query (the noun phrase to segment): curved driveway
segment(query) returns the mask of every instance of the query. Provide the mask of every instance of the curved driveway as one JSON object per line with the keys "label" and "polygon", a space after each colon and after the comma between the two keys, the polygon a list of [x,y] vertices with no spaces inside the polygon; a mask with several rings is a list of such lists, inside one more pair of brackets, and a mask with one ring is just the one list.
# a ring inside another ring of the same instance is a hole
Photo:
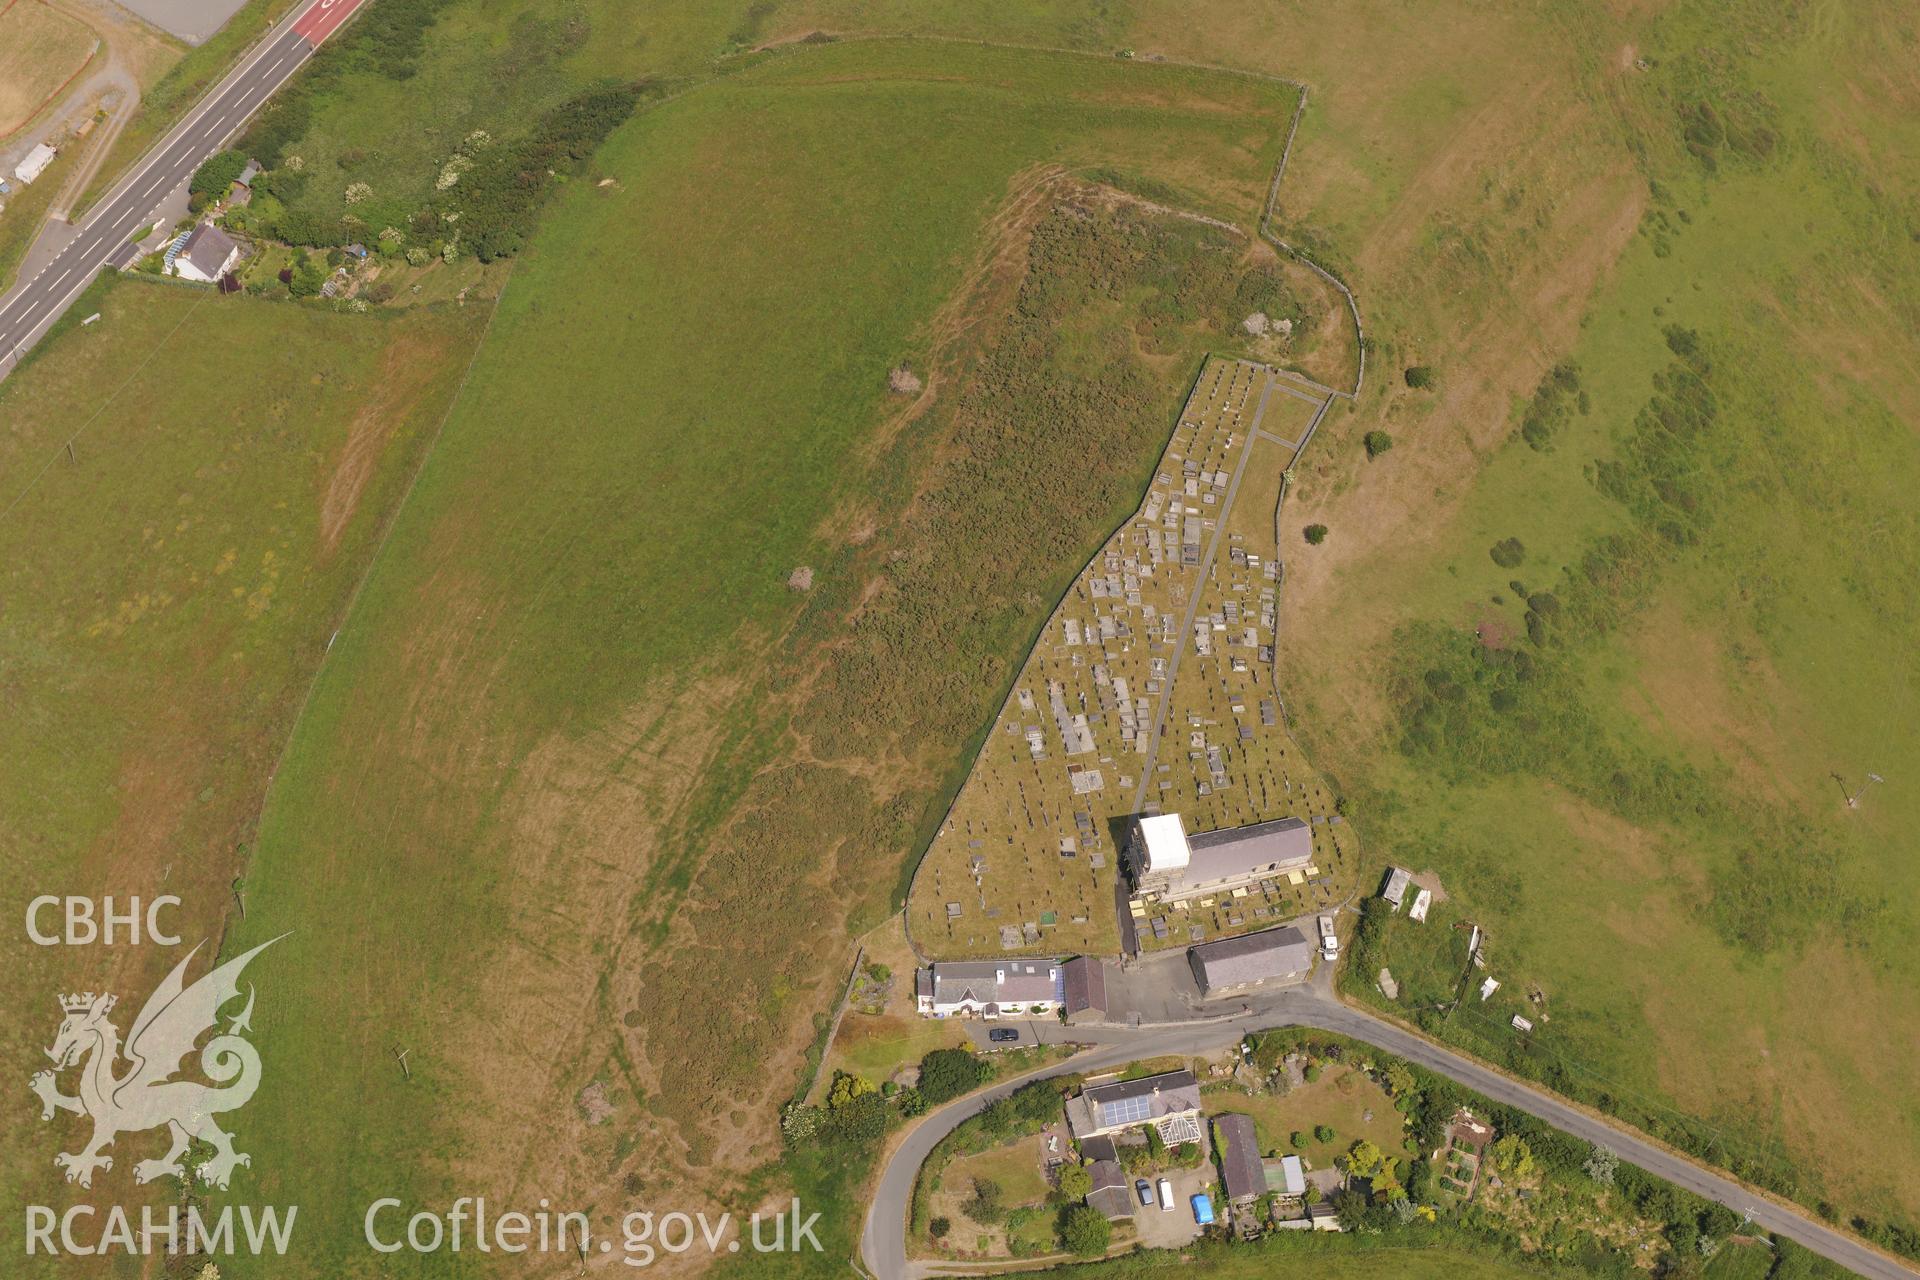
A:
{"label": "curved driveway", "polygon": [[936,1142],[987,1104],[1033,1080],[1115,1066],[1139,1058],[1213,1050],[1252,1031],[1296,1024],[1336,1032],[1373,1045],[1447,1077],[1491,1099],[1526,1112],[1577,1137],[1608,1146],[1626,1160],[1681,1187],[1751,1218],[1757,1226],[1792,1240],[1861,1275],[1881,1280],[1913,1280],[1919,1272],[1857,1240],[1665,1149],[1632,1130],[1599,1118],[1555,1096],[1500,1074],[1384,1020],[1304,987],[1264,1000],[1260,1011],[1214,1022],[1124,1030],[1105,1028],[1100,1037],[1113,1042],[960,1100],[930,1115],[911,1131],[886,1163],[861,1238],[862,1263],[879,1280],[913,1280],[938,1268],[909,1262],[905,1254],[907,1218],[915,1176]]}

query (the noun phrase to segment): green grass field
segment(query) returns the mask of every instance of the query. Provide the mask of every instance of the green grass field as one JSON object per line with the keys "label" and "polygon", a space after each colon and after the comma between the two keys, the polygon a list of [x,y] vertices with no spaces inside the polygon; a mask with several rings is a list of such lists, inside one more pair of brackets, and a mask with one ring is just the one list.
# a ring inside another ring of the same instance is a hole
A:
{"label": "green grass field", "polygon": [[[8,863],[4,905],[17,931],[5,950],[18,995],[0,1047],[8,1074],[23,1081],[40,1066],[60,1019],[57,992],[112,989],[132,1011],[182,953],[158,946],[35,948],[16,928],[34,894],[180,896],[183,905],[166,920],[189,946],[221,935],[243,878],[262,795],[319,657],[449,397],[462,360],[476,338],[478,312],[427,311],[373,319],[259,304],[151,281],[97,284],[71,314],[102,318],[51,343],[0,390],[0,548],[6,608],[0,623],[0,682],[11,710],[0,721],[0,749],[7,761],[0,838]],[[36,1108],[17,1107],[0,1124],[11,1159],[0,1176],[8,1202],[64,1203],[52,1153],[82,1144],[81,1121],[41,1125]],[[116,1171],[97,1191],[133,1204],[171,1189],[132,1190],[134,1159],[161,1154],[161,1136],[127,1134],[116,1148]]]}
{"label": "green grass field", "polygon": [[[1495,446],[1447,522],[1349,558],[1313,599],[1333,625],[1296,655],[1307,744],[1346,787],[1369,845],[1397,863],[1439,871],[1459,914],[1488,928],[1490,969],[1513,992],[1539,987],[1550,1017],[1527,1046],[1471,1000],[1444,1025],[1447,1036],[1610,1105],[1740,1171],[1870,1217],[1912,1220],[1920,1206],[1920,1131],[1900,1047],[1917,1027],[1914,866],[1898,850],[1920,802],[1896,781],[1915,769],[1910,638],[1920,632],[1920,591],[1905,568],[1920,552],[1910,493],[1920,471],[1911,425],[1916,378],[1890,342],[1916,294],[1904,220],[1878,186],[1912,177],[1887,151],[1903,127],[1868,110],[1849,115],[1846,149],[1833,150],[1832,88],[1814,72],[1815,51],[1854,48],[1867,29],[1844,21],[1777,28],[1778,46],[1722,64],[1709,61],[1719,9],[1678,9],[1644,37],[1661,70],[1631,87],[1626,111],[1658,180],[1638,228],[1560,359],[1575,363],[1587,409],[1568,412],[1543,452],[1515,437]],[[1675,119],[1702,97],[1721,103],[1735,140],[1707,147],[1715,168],[1681,148]],[[1315,506],[1335,531],[1372,509],[1364,475],[1344,494],[1329,484]],[[1696,385],[1664,332],[1672,325],[1697,333]],[[1848,810],[1835,771],[1857,789],[1871,770],[1890,779]],[[1496,565],[1489,550],[1506,537],[1525,546],[1519,565]],[[1704,412],[1677,416],[1660,407],[1691,394]],[[1395,925],[1398,955],[1417,926]],[[1528,608],[1545,591],[1562,612]]]}
{"label": "green grass field", "polygon": [[[1318,1170],[1328,1168],[1359,1139],[1367,1139],[1396,1159],[1409,1155],[1403,1117],[1383,1088],[1352,1068],[1335,1065],[1327,1067],[1321,1078],[1280,1096],[1225,1094],[1208,1097],[1210,1113],[1244,1113],[1254,1118],[1261,1153],[1299,1154]],[[1335,1130],[1332,1140],[1322,1143],[1313,1131],[1322,1124]],[[1307,1145],[1295,1148],[1289,1140],[1293,1132],[1301,1132]]]}

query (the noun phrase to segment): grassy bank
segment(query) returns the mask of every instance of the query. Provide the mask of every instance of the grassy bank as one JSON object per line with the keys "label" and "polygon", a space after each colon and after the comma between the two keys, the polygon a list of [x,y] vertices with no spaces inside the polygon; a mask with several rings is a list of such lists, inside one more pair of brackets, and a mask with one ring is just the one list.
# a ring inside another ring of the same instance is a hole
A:
{"label": "grassy bank", "polygon": [[[262,796],[313,670],[440,413],[477,328],[478,308],[369,319],[218,297],[208,290],[117,278],[95,286],[72,312],[101,318],[49,345],[0,389],[0,550],[7,605],[0,631],[0,683],[11,707],[0,728],[7,769],[0,783],[0,848],[6,849],[5,909],[18,923],[34,894],[178,896],[182,904],[162,918],[188,946],[220,936],[237,900]],[[36,948],[16,931],[4,951],[22,993],[0,1047],[7,1069],[23,1079],[46,1064],[62,991],[113,990],[132,1012],[184,951],[158,946]],[[79,1120],[42,1125],[36,1108],[20,1107],[0,1123],[9,1151],[33,1152],[0,1173],[0,1196],[10,1203],[63,1204],[53,1152],[78,1150],[85,1136]],[[104,1191],[133,1206],[178,1195],[171,1183],[134,1190],[130,1169],[153,1136],[126,1134]],[[32,1260],[18,1274],[49,1274],[72,1263]]]}

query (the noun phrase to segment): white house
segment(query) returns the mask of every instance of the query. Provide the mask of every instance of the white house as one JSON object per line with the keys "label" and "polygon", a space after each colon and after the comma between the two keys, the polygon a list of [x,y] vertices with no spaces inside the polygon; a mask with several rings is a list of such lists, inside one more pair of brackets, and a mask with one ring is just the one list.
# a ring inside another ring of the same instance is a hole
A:
{"label": "white house", "polygon": [[215,283],[236,265],[242,255],[239,245],[223,231],[209,222],[203,222],[191,233],[173,262],[173,273],[180,278],[207,283]]}
{"label": "white house", "polygon": [[32,183],[51,163],[57,154],[56,149],[43,142],[35,145],[15,167],[13,173],[15,178],[24,185]]}
{"label": "white house", "polygon": [[916,1005],[923,1016],[946,1017],[965,1014],[989,1018],[1027,1014],[1052,1015],[1059,1011],[1064,997],[1063,967],[1052,960],[1008,960],[938,963],[916,971]]}

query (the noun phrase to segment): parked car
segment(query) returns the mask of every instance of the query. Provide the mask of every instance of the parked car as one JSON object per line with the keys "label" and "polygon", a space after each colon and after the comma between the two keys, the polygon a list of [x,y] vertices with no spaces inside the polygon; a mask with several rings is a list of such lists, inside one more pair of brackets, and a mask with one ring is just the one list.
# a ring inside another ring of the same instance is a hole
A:
{"label": "parked car", "polygon": [[1196,1193],[1189,1199],[1196,1224],[1204,1226],[1214,1223],[1214,1213],[1209,1196],[1204,1193]]}
{"label": "parked car", "polygon": [[1140,1179],[1134,1184],[1140,1205],[1144,1207],[1151,1207],[1156,1199],[1154,1189],[1150,1182],[1144,1179]]}
{"label": "parked car", "polygon": [[1161,1211],[1171,1211],[1175,1206],[1173,1190],[1170,1180],[1164,1177],[1158,1180],[1158,1194]]}
{"label": "parked car", "polygon": [[994,1028],[989,1030],[988,1035],[990,1042],[997,1043],[1017,1042],[1019,1038],[1019,1031],[1014,1028]]}

